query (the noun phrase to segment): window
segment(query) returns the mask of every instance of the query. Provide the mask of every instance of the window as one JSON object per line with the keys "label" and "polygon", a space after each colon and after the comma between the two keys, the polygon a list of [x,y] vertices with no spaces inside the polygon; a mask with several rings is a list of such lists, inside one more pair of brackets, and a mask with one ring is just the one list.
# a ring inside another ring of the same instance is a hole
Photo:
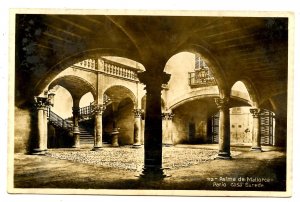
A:
{"label": "window", "polygon": [[208,67],[204,61],[199,57],[201,56],[195,55],[195,70],[199,70],[205,68],[203,69],[208,69]]}

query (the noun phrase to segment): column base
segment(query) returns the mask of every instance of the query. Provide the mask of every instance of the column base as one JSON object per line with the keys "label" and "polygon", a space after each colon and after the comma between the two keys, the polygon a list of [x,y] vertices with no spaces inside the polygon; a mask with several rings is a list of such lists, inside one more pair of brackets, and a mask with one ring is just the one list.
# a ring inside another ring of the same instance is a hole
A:
{"label": "column base", "polygon": [[73,144],[72,148],[80,148],[80,133],[74,132],[73,133],[73,139],[74,137],[73,141],[74,145]]}
{"label": "column base", "polygon": [[93,151],[97,151],[102,150],[102,147],[98,146],[94,146],[92,150]]}
{"label": "column base", "polygon": [[217,157],[215,157],[215,159],[228,160],[232,159],[231,154],[230,156],[230,152],[219,152]]}
{"label": "column base", "polygon": [[132,148],[141,148],[143,146],[139,143],[134,143],[132,146]]}
{"label": "column base", "polygon": [[34,150],[30,153],[33,155],[45,155],[47,150],[36,149],[32,149]]}
{"label": "column base", "polygon": [[110,145],[113,147],[119,147],[119,144],[115,144],[117,143]]}
{"label": "column base", "polygon": [[260,147],[251,147],[250,151],[257,152],[262,152],[262,148]]}
{"label": "column base", "polygon": [[143,180],[163,180],[164,178],[171,177],[171,175],[165,173],[163,168],[147,167],[145,169],[144,167],[142,173],[138,176],[136,176]]}

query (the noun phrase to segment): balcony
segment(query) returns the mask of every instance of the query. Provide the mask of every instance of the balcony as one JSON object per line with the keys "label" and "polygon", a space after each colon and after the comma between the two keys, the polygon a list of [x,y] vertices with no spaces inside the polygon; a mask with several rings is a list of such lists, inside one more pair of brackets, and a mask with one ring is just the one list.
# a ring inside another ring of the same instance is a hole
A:
{"label": "balcony", "polygon": [[107,75],[108,75],[124,79],[135,82],[138,81],[137,74],[138,71],[140,71],[139,69],[129,66],[116,62],[104,58],[100,58],[98,59],[88,59],[80,62],[73,65],[73,68],[81,69],[87,71],[98,72],[96,71],[101,72]]}
{"label": "balcony", "polygon": [[189,72],[189,84],[191,88],[196,88],[201,87],[212,86],[217,85],[215,80],[213,76],[210,73],[208,68],[202,68],[194,72]]}

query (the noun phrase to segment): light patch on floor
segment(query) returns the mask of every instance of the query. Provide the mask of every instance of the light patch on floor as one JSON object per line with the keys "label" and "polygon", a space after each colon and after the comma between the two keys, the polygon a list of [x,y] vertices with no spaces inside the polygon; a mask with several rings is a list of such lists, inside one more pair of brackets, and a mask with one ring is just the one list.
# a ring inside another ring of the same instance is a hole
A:
{"label": "light patch on floor", "polygon": [[[69,160],[75,162],[99,166],[110,168],[114,168],[121,169],[137,171],[142,170],[143,166],[144,152],[143,148],[136,149],[128,147],[109,148],[103,148],[103,149],[99,151],[92,151],[88,149],[73,150],[63,149],[54,149],[48,150],[47,156],[58,159],[65,160]],[[197,149],[191,148],[163,147],[163,168],[172,170],[189,166],[201,164],[201,163],[213,160],[217,155],[218,151],[217,150],[198,148]],[[232,151],[230,155],[235,156],[242,152]]]}

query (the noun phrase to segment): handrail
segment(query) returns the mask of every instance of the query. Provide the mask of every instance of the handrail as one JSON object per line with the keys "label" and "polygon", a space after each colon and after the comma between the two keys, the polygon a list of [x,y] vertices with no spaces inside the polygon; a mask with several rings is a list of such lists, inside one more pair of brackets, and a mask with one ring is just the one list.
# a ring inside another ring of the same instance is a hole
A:
{"label": "handrail", "polygon": [[80,108],[79,115],[80,113],[80,118],[82,119],[92,116],[94,113],[94,104],[92,103],[88,106]]}
{"label": "handrail", "polygon": [[55,113],[53,111],[49,110],[49,122],[53,124],[58,127],[68,130],[72,130],[72,126],[73,128],[72,124],[71,124]]}

